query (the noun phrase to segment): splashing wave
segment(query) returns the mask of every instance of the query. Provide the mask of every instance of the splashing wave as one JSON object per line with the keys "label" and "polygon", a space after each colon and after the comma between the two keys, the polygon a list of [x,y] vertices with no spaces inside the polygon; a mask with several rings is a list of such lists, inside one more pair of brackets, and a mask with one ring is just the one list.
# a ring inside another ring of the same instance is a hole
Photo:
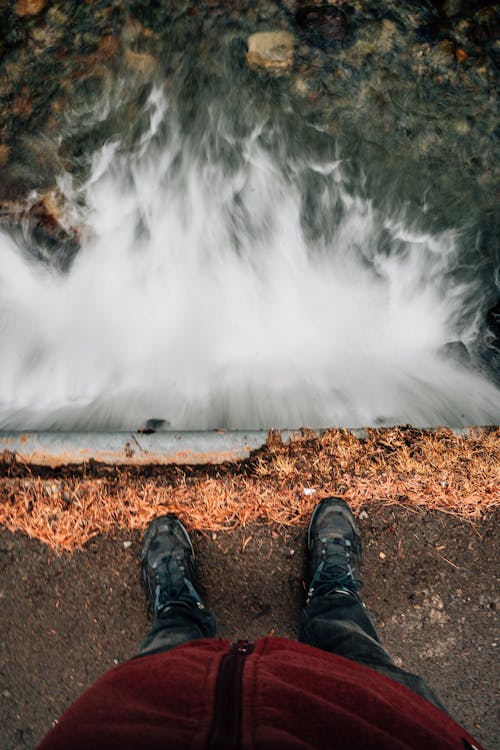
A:
{"label": "splashing wave", "polygon": [[464,325],[464,308],[474,297],[474,281],[465,284],[454,279],[460,240],[452,232],[435,236],[415,229],[404,215],[383,214],[346,183],[342,160],[281,159],[266,146],[263,125],[238,138],[217,123],[198,140],[183,134],[163,95],[156,89],[148,102],[149,125],[131,152],[115,139],[94,154],[89,179],[79,188],[64,174],[59,185],[72,205],[84,205],[85,236],[70,273],[60,274],[27,258],[11,237],[1,236],[0,299],[0,426],[4,429],[134,429],[151,417],[163,418],[172,429],[350,426],[409,423],[419,426],[499,423],[500,391],[481,375],[439,355],[440,346],[459,338],[467,343],[475,334],[473,322]]}

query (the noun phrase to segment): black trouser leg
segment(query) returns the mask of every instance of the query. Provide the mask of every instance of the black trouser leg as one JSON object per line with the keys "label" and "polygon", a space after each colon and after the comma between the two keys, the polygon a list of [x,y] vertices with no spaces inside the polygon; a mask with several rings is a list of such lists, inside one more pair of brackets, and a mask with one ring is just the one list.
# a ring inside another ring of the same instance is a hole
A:
{"label": "black trouser leg", "polygon": [[312,596],[302,613],[299,641],[364,664],[399,682],[433,703],[442,710],[446,710],[429,686],[418,676],[398,668],[382,646],[375,630],[372,617],[357,594],[342,591],[333,592]]}
{"label": "black trouser leg", "polygon": [[141,645],[137,656],[156,653],[170,649],[185,642],[200,638],[215,637],[217,627],[214,615],[207,609],[201,606],[194,599],[189,601],[176,601],[169,604],[160,611],[154,618],[151,629],[145,640]]}

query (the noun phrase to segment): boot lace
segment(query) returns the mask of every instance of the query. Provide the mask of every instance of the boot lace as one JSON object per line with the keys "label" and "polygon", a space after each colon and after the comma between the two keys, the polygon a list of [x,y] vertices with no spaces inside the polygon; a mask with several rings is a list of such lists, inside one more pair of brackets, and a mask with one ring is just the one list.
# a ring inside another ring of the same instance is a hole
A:
{"label": "boot lace", "polygon": [[308,590],[308,601],[314,595],[329,593],[336,591],[342,591],[346,593],[356,594],[362,587],[363,583],[355,574],[355,568],[351,562],[352,550],[351,541],[341,538],[334,539],[322,539],[323,545],[321,552],[322,559],[316,569]]}

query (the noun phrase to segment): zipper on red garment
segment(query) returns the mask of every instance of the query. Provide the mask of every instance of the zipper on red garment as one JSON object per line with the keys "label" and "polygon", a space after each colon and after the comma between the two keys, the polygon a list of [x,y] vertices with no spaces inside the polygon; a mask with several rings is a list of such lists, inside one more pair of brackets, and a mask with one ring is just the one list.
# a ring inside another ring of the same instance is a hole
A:
{"label": "zipper on red garment", "polygon": [[220,664],[216,683],[214,711],[212,727],[207,746],[207,750],[238,750],[241,742],[242,685],[242,679],[245,657],[252,653],[254,646],[247,640],[239,640],[237,643],[233,643],[230,650],[222,659]]}

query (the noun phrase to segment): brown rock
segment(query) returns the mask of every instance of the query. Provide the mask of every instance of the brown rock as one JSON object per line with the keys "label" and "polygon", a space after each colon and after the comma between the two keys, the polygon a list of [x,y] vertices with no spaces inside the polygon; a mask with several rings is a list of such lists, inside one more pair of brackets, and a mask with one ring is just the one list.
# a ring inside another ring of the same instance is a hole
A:
{"label": "brown rock", "polygon": [[53,47],[58,43],[64,32],[62,28],[56,26],[46,25],[39,26],[31,31],[31,37],[32,43],[30,47],[34,52],[35,54],[39,54],[45,50]]}
{"label": "brown rock", "polygon": [[9,200],[4,200],[0,199],[0,225],[8,225],[17,224],[22,216],[23,212],[23,208],[21,204],[15,201]]}
{"label": "brown rock", "polygon": [[137,19],[129,17],[125,22],[122,29],[122,38],[125,44],[131,44],[138,40],[142,35],[144,31],[141,23]]}
{"label": "brown rock", "polygon": [[114,57],[118,54],[120,48],[120,44],[118,39],[111,35],[106,35],[99,42],[96,56],[103,61],[108,61]]}
{"label": "brown rock", "polygon": [[64,97],[60,97],[54,101],[51,105],[51,109],[55,114],[59,114],[63,112],[67,107],[67,101]]}
{"label": "brown rock", "polygon": [[448,67],[455,62],[455,44],[451,39],[445,38],[439,42],[431,52],[431,60],[432,64],[442,67]]}
{"label": "brown rock", "polygon": [[29,210],[29,216],[35,226],[45,234],[47,238],[62,242],[69,241],[78,242],[80,233],[79,227],[70,226],[67,215],[67,209],[64,203],[64,198],[56,191],[52,191],[44,194],[33,204]]}
{"label": "brown rock", "polygon": [[6,144],[0,144],[0,167],[4,167],[7,162],[9,157],[10,149],[8,145]]}
{"label": "brown rock", "polygon": [[247,61],[250,66],[262,67],[275,72],[284,72],[291,69],[293,63],[293,59],[295,43],[295,38],[292,33],[284,31],[274,31],[270,32],[258,32],[251,35],[248,39],[248,44]]}
{"label": "brown rock", "polygon": [[12,92],[13,86],[12,82],[6,77],[0,77],[0,96],[5,97],[9,96]]}
{"label": "brown rock", "polygon": [[126,64],[131,71],[145,78],[147,78],[153,75],[157,68],[157,59],[150,54],[146,53],[135,52],[131,50],[127,50],[125,53],[125,60]]}
{"label": "brown rock", "polygon": [[25,74],[25,69],[22,63],[18,60],[12,61],[5,64],[3,70],[5,77],[8,78],[10,82],[17,83],[22,79]]}
{"label": "brown rock", "polygon": [[18,96],[12,104],[10,112],[13,116],[17,117],[21,117],[28,116],[32,113],[33,109],[33,102],[29,99],[22,96]]}
{"label": "brown rock", "polygon": [[[59,248],[62,244],[67,248],[72,249],[72,253],[76,252],[81,238],[81,227],[72,223],[65,205],[63,196],[55,189],[40,196],[31,206],[24,201],[0,200],[0,224],[11,226],[15,226],[28,219],[31,229],[35,231],[39,240],[43,243],[55,243]],[[71,253],[66,256],[66,260],[62,259],[62,267],[73,257]]]}
{"label": "brown rock", "polygon": [[53,228],[61,225],[62,207],[60,202],[53,193],[47,193],[40,198],[37,202],[33,204],[30,210],[30,215],[37,218],[40,224],[52,227]]}
{"label": "brown rock", "polygon": [[20,17],[37,15],[39,13],[46,7],[48,0],[18,0],[14,6],[14,12]]}

